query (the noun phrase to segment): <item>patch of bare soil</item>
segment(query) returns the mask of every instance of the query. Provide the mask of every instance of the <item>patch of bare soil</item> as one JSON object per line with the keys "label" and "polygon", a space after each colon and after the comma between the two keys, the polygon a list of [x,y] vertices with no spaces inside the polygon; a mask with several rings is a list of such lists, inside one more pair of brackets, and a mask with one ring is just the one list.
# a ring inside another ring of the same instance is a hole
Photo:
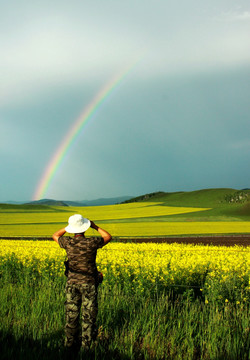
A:
{"label": "patch of bare soil", "polygon": [[125,242],[131,242],[140,243],[144,242],[149,243],[147,242],[156,243],[173,243],[196,244],[208,245],[225,246],[232,246],[236,245],[245,246],[250,246],[250,234],[246,235],[233,235],[199,236],[194,236],[174,237],[152,238],[147,238],[125,239],[120,239],[120,241]]}

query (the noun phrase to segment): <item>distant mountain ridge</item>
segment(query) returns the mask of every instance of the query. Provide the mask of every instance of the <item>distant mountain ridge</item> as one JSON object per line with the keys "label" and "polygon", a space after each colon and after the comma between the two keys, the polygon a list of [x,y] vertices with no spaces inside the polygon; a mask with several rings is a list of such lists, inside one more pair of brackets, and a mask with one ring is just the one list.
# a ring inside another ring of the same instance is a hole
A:
{"label": "distant mountain ridge", "polygon": [[121,197],[107,198],[101,198],[93,200],[84,200],[78,201],[64,200],[44,199],[33,201],[24,204],[27,205],[37,205],[58,206],[74,206],[78,207],[85,206],[95,206],[110,205],[117,204],[123,202],[132,198],[131,196],[119,196]]}
{"label": "distant mountain ridge", "polygon": [[38,205],[55,206],[69,206],[66,202],[62,201],[55,200],[51,199],[40,199],[42,200],[38,200],[26,203],[23,205]]}

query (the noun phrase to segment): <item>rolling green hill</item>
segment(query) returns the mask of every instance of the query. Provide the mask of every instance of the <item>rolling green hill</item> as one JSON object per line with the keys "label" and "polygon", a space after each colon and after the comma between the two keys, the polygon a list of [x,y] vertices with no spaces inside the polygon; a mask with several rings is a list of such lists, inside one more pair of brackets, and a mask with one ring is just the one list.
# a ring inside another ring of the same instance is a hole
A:
{"label": "rolling green hill", "polygon": [[[164,202],[165,205],[170,206],[188,206],[207,207],[216,206],[227,203],[226,198],[235,194],[238,190],[227,188],[222,188],[220,189],[207,189],[188,192],[174,192],[170,193],[162,192],[158,192],[147,194],[125,201],[125,203],[146,201],[149,202],[154,202],[159,201]],[[245,192],[250,193],[247,189]],[[250,195],[249,196],[250,201]]]}
{"label": "rolling green hill", "polygon": [[[162,205],[169,206],[208,207],[212,209],[204,212],[191,213],[189,217],[194,218],[213,218],[218,217],[218,220],[224,218],[249,220],[250,214],[250,189],[243,190],[239,190],[228,188],[219,188],[217,189],[206,189],[188,192],[175,192],[171,193],[161,192],[157,192],[143,195],[126,201],[125,203],[138,202],[162,202]],[[187,218],[186,214],[181,215],[175,215],[171,217]]]}

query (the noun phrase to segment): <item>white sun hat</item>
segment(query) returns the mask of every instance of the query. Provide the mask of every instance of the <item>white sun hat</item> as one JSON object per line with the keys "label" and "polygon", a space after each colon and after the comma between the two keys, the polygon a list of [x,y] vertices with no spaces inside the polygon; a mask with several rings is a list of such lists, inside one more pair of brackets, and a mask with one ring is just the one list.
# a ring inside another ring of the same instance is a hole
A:
{"label": "white sun hat", "polygon": [[77,214],[70,216],[68,220],[68,224],[70,224],[64,229],[69,233],[80,233],[84,232],[89,228],[91,223],[89,222],[91,221],[86,218],[83,218],[82,215],[78,214]]}

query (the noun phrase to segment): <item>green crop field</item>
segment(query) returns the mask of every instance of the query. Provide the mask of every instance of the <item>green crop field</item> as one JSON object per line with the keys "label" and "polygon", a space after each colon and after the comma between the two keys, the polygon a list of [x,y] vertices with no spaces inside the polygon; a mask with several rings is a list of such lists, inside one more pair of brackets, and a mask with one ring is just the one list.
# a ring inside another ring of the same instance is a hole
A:
{"label": "green crop field", "polygon": [[[112,233],[113,236],[122,237],[160,236],[179,235],[210,234],[231,234],[250,233],[250,206],[248,201],[232,203],[231,199],[237,198],[237,191],[230,189],[211,189],[185,193],[156,193],[153,197],[146,196],[138,201],[115,205],[87,207],[73,207],[30,205],[0,205],[0,236],[4,237],[15,236],[26,236],[30,237],[41,236],[51,236],[56,230],[65,226],[70,215],[80,213],[85,217],[89,218]],[[91,228],[86,235],[91,235],[95,233]],[[248,197],[249,191],[244,191]]]}

